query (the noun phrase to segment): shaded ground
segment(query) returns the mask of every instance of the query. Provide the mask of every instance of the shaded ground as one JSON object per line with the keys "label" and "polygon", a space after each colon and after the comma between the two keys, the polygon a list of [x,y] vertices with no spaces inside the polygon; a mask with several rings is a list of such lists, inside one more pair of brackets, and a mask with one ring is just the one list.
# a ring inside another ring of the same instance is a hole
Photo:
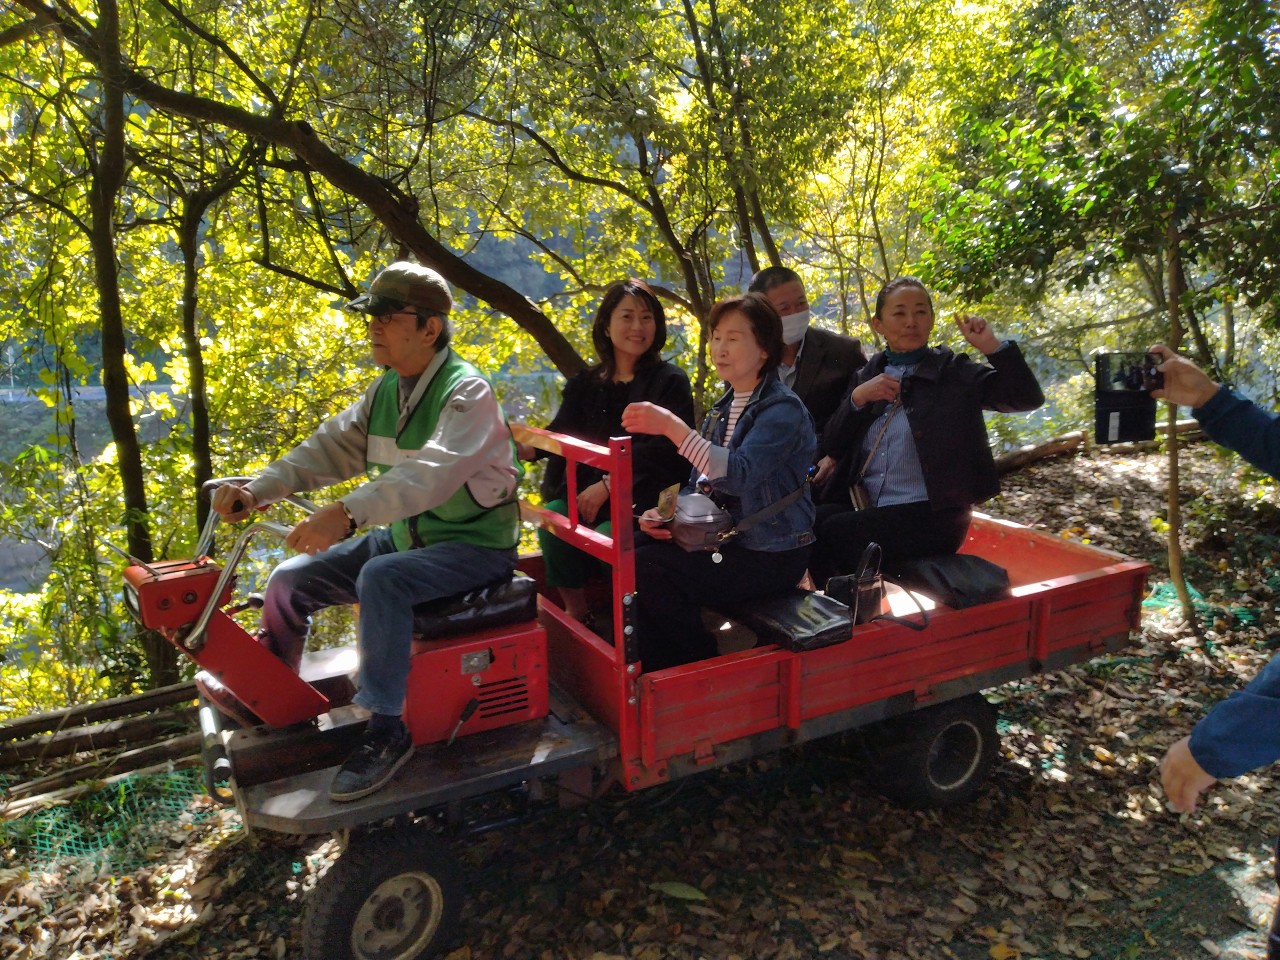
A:
{"label": "shaded ground", "polygon": [[[1276,602],[1270,579],[1278,532],[1275,491],[1203,447],[1184,457],[1189,578],[1205,596],[1205,642],[1192,638],[1173,611],[1150,610],[1140,640],[1124,654],[994,691],[1003,715],[1003,757],[979,801],[958,811],[911,813],[891,806],[860,780],[856,749],[837,738],[631,796],[621,796],[472,841],[460,850],[473,882],[451,959],[658,958],[1149,958],[1261,957],[1264,925],[1274,899],[1268,844],[1277,829],[1277,797],[1267,776],[1246,777],[1218,787],[1198,813],[1181,817],[1165,811],[1154,766],[1165,747],[1269,657]],[[337,848],[333,842],[245,836],[232,813],[195,823],[206,802],[196,799],[148,866],[120,878],[56,871],[28,873],[12,862],[0,877],[0,957],[290,958],[299,954],[302,900]],[[1053,461],[1005,479],[1006,492],[990,512],[1163,564],[1164,460],[1154,455]]]}

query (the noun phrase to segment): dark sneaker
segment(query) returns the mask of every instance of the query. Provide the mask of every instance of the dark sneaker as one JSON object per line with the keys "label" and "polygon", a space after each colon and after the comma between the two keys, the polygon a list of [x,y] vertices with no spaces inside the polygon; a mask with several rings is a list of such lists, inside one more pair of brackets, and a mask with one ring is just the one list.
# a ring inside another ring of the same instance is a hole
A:
{"label": "dark sneaker", "polygon": [[374,733],[366,730],[360,744],[339,769],[330,787],[329,796],[333,802],[346,802],[361,798],[374,792],[386,784],[400,767],[413,755],[412,738],[407,728],[402,723],[398,728],[389,732]]}
{"label": "dark sneaker", "polygon": [[228,718],[241,727],[251,727],[260,725],[264,722],[255,712],[240,701],[232,692],[208,671],[200,671],[196,674],[194,682],[201,696],[215,707],[223,716]]}

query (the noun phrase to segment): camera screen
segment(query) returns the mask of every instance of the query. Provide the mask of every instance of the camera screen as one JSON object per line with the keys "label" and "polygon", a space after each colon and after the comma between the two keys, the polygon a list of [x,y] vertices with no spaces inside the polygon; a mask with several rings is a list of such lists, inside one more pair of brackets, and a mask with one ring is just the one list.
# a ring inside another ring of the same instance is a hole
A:
{"label": "camera screen", "polygon": [[1134,353],[1106,353],[1097,355],[1095,359],[1095,393],[1134,392],[1146,393],[1161,386],[1164,377],[1155,370],[1161,359],[1153,354],[1132,352]]}

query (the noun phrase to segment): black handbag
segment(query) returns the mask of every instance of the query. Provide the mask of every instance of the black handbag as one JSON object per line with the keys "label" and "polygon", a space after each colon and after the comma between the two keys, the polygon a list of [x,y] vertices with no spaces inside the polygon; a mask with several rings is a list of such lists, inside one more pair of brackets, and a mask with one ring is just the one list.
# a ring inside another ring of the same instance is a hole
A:
{"label": "black handbag", "polygon": [[723,544],[734,537],[737,533],[732,515],[705,493],[681,493],[677,498],[674,514],[667,525],[674,542],[688,552],[717,552]]}
{"label": "black handbag", "polygon": [[881,549],[878,543],[870,543],[864,550],[855,574],[831,578],[827,583],[824,592],[828,596],[849,607],[854,625],[867,623],[880,614],[883,606],[884,584],[880,569]]}
{"label": "black handbag", "polygon": [[[699,491],[677,494],[674,507],[670,506],[669,491],[679,487],[668,488],[659,496],[658,511],[676,544],[690,552],[711,552],[714,563],[722,562],[721,547],[742,533],[783,510],[800,498],[812,477],[812,467],[798,488],[779,500],[735,523],[729,511],[716,502],[711,496],[712,488],[705,480],[699,483]],[[709,438],[722,412],[717,409],[709,415],[700,432],[700,437]]]}
{"label": "black handbag", "polygon": [[905,587],[906,585],[886,576],[881,569],[882,550],[878,543],[872,542],[867,545],[859,561],[856,574],[830,578],[823,591],[826,595],[849,607],[855,625],[884,620],[895,622],[917,631],[925,630],[929,623],[929,613],[908,590],[921,615],[921,623],[882,611],[886,582]]}
{"label": "black handbag", "polygon": [[708,494],[699,492],[682,493],[677,497],[674,515],[665,523],[675,543],[690,552],[712,552],[714,562],[721,562],[720,548],[739,535],[780,512],[800,498],[811,479],[807,475],[799,487],[786,496],[735,523],[730,512],[715,502]]}

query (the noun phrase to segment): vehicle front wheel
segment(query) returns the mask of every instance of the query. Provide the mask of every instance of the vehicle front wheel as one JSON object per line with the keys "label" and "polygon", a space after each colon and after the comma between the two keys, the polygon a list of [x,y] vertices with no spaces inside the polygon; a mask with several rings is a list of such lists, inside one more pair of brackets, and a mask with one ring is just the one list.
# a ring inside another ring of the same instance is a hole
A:
{"label": "vehicle front wheel", "polygon": [[979,694],[972,694],[886,721],[871,733],[871,749],[875,764],[875,787],[898,804],[914,809],[951,807],[969,802],[979,793],[993,766],[998,749],[997,710]]}
{"label": "vehicle front wheel", "polygon": [[453,933],[461,904],[462,888],[457,861],[445,842],[421,827],[388,829],[352,839],[347,849],[320,881],[308,902],[303,935],[305,960],[425,960],[436,953]]}

